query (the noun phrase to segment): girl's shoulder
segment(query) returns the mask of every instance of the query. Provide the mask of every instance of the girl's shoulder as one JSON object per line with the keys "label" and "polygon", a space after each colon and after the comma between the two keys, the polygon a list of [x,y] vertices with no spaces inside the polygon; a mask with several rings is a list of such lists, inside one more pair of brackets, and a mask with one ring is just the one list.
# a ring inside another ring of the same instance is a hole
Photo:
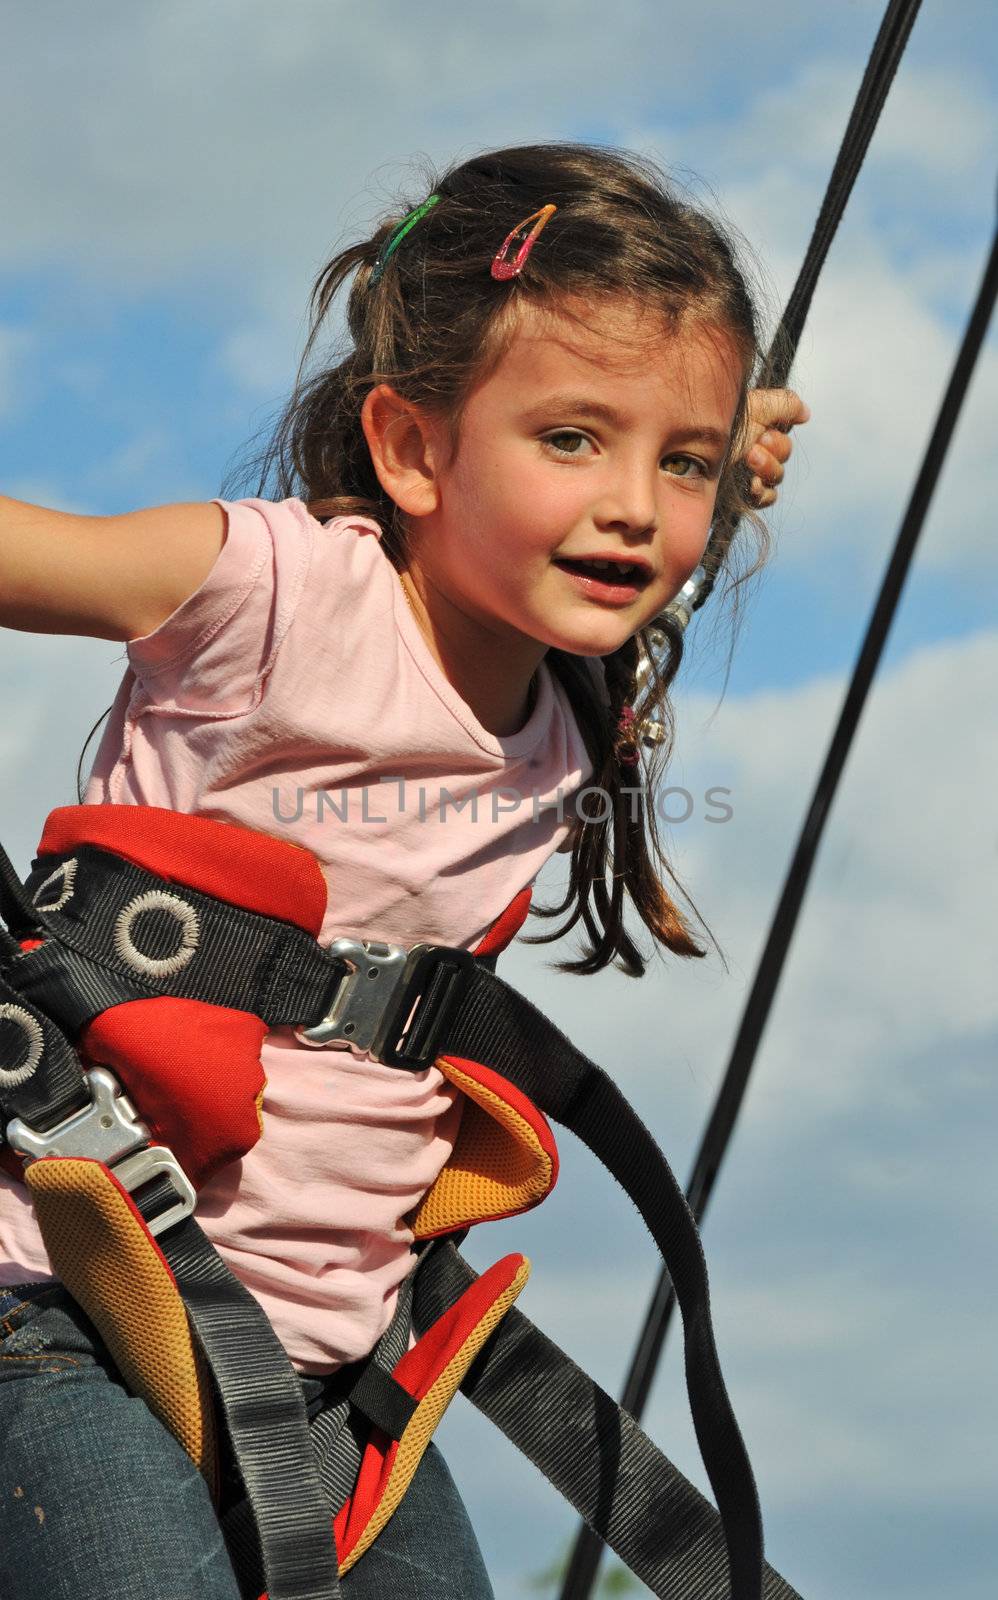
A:
{"label": "girl's shoulder", "polygon": [[130,665],[154,703],[201,710],[208,708],[231,715],[258,702],[261,688],[298,617],[311,637],[323,630],[348,631],[357,615],[359,599],[372,584],[375,563],[386,561],[379,548],[376,524],[344,518],[323,526],[296,497],[280,501],[251,497],[215,500],[210,507],[225,523],[212,564],[199,582],[147,630],[130,635],[127,650]]}
{"label": "girl's shoulder", "polygon": [[259,496],[248,496],[235,499],[218,498],[212,503],[221,507],[228,518],[256,516],[273,532],[290,538],[297,534],[313,537],[319,534],[338,540],[350,535],[379,543],[382,535],[381,527],[371,518],[360,515],[315,516],[306,502],[295,496],[274,500]]}
{"label": "girl's shoulder", "polygon": [[229,518],[255,519],[265,526],[278,554],[307,548],[313,560],[324,567],[338,566],[363,572],[390,565],[381,545],[382,529],[373,518],[357,514],[328,517],[313,515],[308,505],[296,496],[277,501],[253,497],[231,502],[219,502],[226,510]]}
{"label": "girl's shoulder", "polygon": [[312,514],[307,504],[295,496],[276,501],[255,496],[230,501],[219,499],[215,503],[225,513],[228,540],[238,546],[244,573],[260,567],[267,559],[279,581],[283,572],[287,586],[289,573],[294,572],[298,582],[289,580],[296,590],[309,570],[328,581],[337,573],[347,580],[352,572],[362,579],[378,568],[389,564],[380,544],[382,530],[374,520],[359,515],[334,517],[321,520]]}

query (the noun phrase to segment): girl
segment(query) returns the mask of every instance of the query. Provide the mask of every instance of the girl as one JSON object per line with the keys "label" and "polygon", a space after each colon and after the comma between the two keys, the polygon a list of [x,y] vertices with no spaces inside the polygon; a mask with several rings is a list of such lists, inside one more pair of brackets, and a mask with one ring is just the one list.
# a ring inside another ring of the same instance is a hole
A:
{"label": "girl", "polygon": [[[318,278],[305,371],[339,290],[348,283],[349,348],[301,379],[262,466],[270,498],[168,506],[108,519],[67,516],[9,501],[0,503],[0,624],[127,641],[128,665],[86,789],[86,803],[152,805],[234,822],[302,844],[321,861],[330,893],[323,935],[472,947],[555,850],[572,850],[565,925],[550,940],[582,922],[590,945],[561,969],[588,975],[613,962],[637,976],[645,964],[623,924],[624,888],[653,939],[681,956],[705,954],[667,889],[650,780],[635,805],[640,726],[631,711],[640,639],[698,566],[716,516],[741,514],[765,547],[756,508],[773,503],[790,449],[788,430],[810,414],[794,394],[748,390],[758,354],[755,311],[731,245],[715,223],[672,195],[651,165],[606,149],[550,144],[482,155],[448,171],[415,209],[334,258]],[[436,1068],[400,1073],[361,1053],[313,1051],[284,1027],[265,1039],[264,1138],[200,1189],[197,1216],[219,1253],[268,1314],[311,1399],[325,1376],[369,1353],[388,1325],[412,1260],[408,1217],[449,1159],[462,1099]],[[0,1516],[0,1594],[232,1600],[239,1591],[202,1477],[144,1404],[129,1397],[94,1329],[54,1278],[23,1186],[0,1178],[0,1414],[5,1460]],[[343,1584],[346,1595],[490,1596],[474,1535],[441,1456],[431,1445],[398,1512]],[[668,688],[680,661],[681,633],[669,632],[670,651],[640,709],[669,723]],[[569,803],[583,785],[598,793],[598,816]]]}

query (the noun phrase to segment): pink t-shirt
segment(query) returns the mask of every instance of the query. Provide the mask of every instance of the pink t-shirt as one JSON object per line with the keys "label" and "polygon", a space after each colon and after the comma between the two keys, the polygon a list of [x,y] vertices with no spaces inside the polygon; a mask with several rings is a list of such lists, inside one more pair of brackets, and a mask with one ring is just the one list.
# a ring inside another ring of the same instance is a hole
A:
{"label": "pink t-shirt", "polygon": [[[373,521],[341,518],[322,526],[294,499],[227,503],[227,537],[207,580],[155,632],[127,644],[128,664],[85,792],[87,803],[147,804],[238,823],[306,846],[320,860],[329,890],[322,940],[349,935],[405,944],[426,940],[471,949],[569,834],[573,793],[591,774],[584,743],[563,690],[543,663],[535,708],[522,730],[501,740],[484,730],[441,671],[421,634]],[[438,1176],[454,1145],[462,1098],[435,1067],[414,1075],[345,1051],[309,1049],[286,1027],[268,1033],[261,1054],[267,1078],[261,1141],[201,1189],[196,1216],[226,1262],[266,1310],[298,1370],[318,1374],[369,1353],[393,1315],[399,1286],[412,1266],[412,1233],[403,1220]],[[0,1286],[52,1275],[24,1188],[0,1173]]]}

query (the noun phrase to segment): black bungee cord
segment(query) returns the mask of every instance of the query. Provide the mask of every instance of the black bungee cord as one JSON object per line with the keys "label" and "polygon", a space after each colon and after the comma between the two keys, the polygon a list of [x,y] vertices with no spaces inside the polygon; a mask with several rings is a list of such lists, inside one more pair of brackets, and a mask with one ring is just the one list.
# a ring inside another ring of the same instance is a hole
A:
{"label": "black bungee cord", "polygon": [[[998,279],[998,231],[983,282],[885,574],[834,735],[810,805],[772,922],[727,1068],[693,1166],[686,1197],[700,1224],[733,1130],[787,954],[829,810],[877,668],[934,489],[994,305]],[[765,361],[760,383],[774,387],[785,387],[817,281],[918,12],[920,0],[891,0],[874,43],[798,278]],[[661,1270],[620,1399],[622,1406],[640,1421],[674,1307],[674,1292],[667,1271]],[[703,564],[661,620],[664,627],[682,630],[711,593],[722,559],[738,526],[715,528]],[[603,1541],[582,1524],[569,1561],[560,1600],[589,1600],[602,1556]],[[647,636],[651,650],[666,644],[663,632],[652,628]]]}
{"label": "black bungee cord", "polygon": [[[722,1083],[705,1130],[686,1191],[687,1200],[700,1226],[730,1139],[783,968],[829,812],[880,659],[940,472],[998,295],[998,232],[996,228],[981,285],[881,586],[839,718],[799,836]],[[637,1420],[641,1420],[676,1300],[668,1272],[661,1271],[630,1366],[620,1404]],[[562,1600],[587,1600],[599,1566],[604,1543],[584,1525],[576,1540],[562,1592]]]}

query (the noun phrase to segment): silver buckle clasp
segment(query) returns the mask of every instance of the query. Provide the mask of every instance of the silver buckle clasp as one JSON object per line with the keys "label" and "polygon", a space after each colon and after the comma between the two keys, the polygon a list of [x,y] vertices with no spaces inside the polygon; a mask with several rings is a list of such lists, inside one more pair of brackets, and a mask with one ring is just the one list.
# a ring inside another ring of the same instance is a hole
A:
{"label": "silver buckle clasp", "polygon": [[166,1146],[150,1145],[139,1149],[116,1164],[113,1169],[114,1176],[131,1195],[158,1176],[169,1178],[176,1196],[172,1203],[153,1217],[144,1219],[149,1232],[154,1238],[194,1213],[197,1198],[196,1191],[171,1150]]}
{"label": "silver buckle clasp", "polygon": [[171,1150],[163,1146],[152,1146],[150,1129],[140,1120],[116,1078],[104,1067],[95,1067],[83,1073],[92,1102],[48,1131],[37,1131],[16,1117],[7,1125],[6,1138],[11,1147],[25,1158],[26,1165],[45,1156],[82,1157],[94,1159],[107,1166],[130,1194],[157,1176],[167,1176],[178,1197],[172,1205],[145,1223],[154,1237],[195,1211],[196,1191]]}
{"label": "silver buckle clasp", "polygon": [[329,944],[327,953],[345,962],[348,970],[341,980],[327,1015],[312,1026],[293,1030],[301,1042],[317,1048],[327,1046],[377,1055],[382,1025],[393,1015],[393,1004],[401,988],[410,952],[406,947],[377,941],[363,941],[341,936]]}

